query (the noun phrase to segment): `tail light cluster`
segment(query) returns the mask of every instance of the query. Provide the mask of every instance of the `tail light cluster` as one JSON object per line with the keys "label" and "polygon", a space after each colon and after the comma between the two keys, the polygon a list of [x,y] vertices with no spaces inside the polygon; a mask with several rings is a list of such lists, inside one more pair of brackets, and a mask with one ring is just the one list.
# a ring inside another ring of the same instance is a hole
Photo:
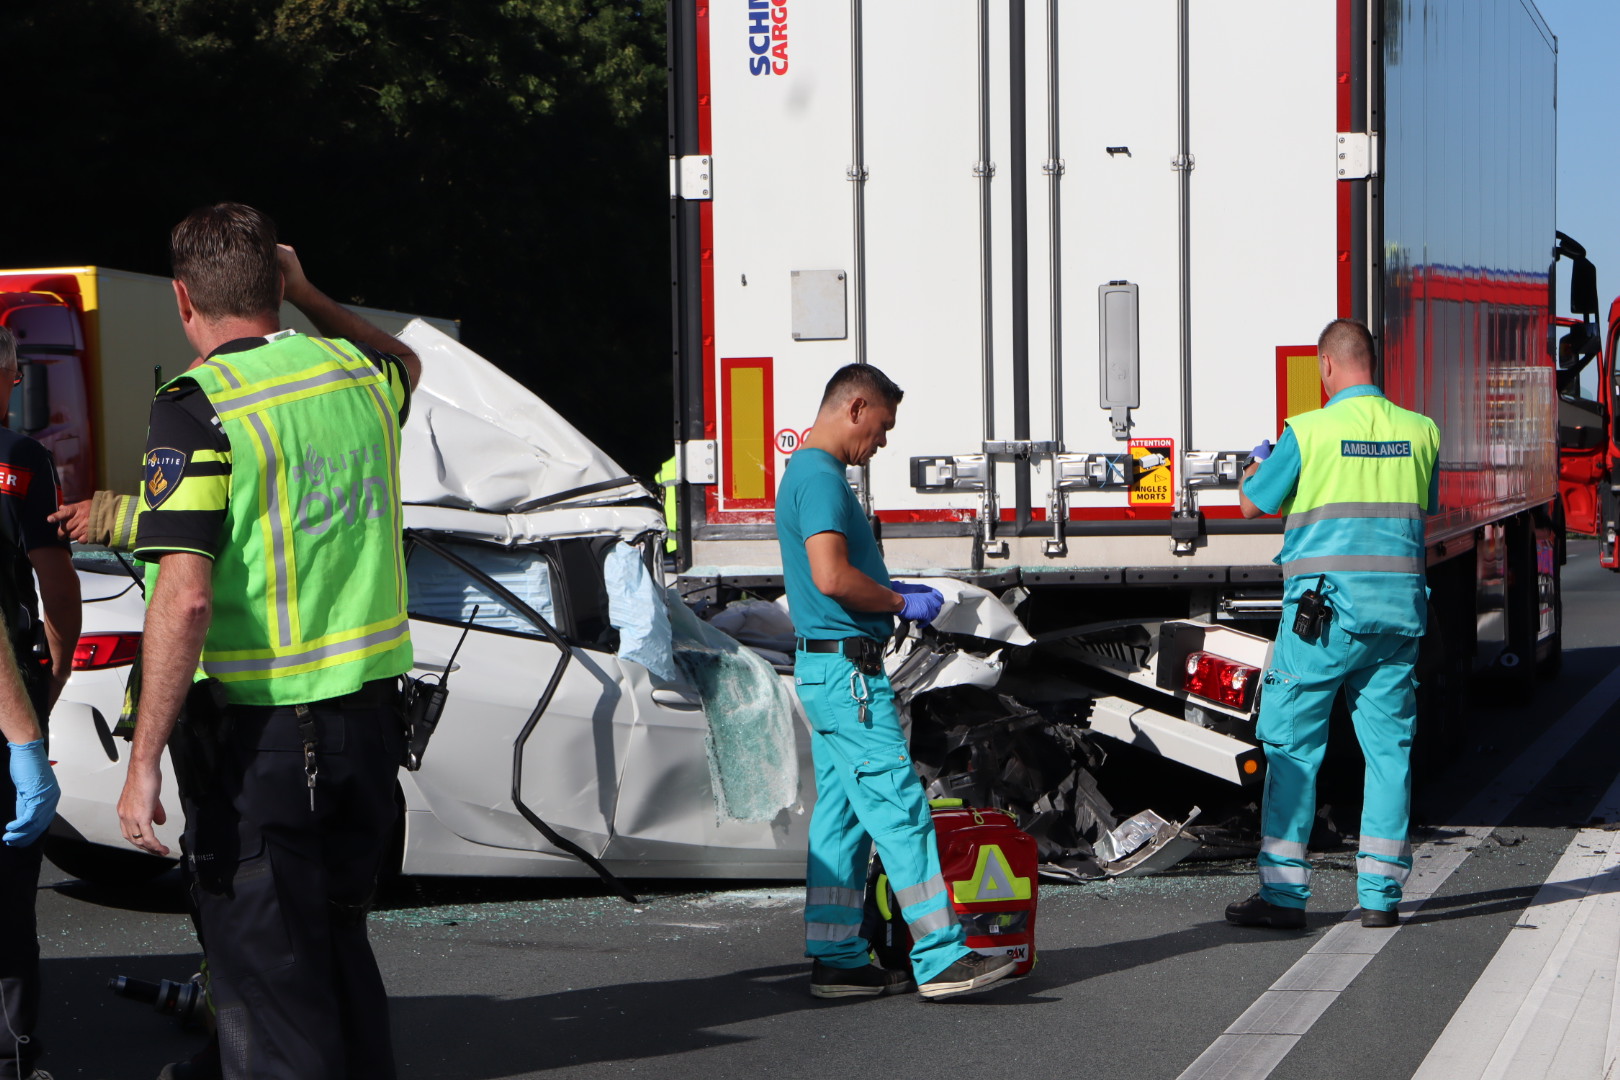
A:
{"label": "tail light cluster", "polygon": [[142,634],[137,631],[106,633],[89,633],[81,635],[75,648],[71,666],[74,671],[100,670],[131,664],[136,657]]}
{"label": "tail light cluster", "polygon": [[1254,695],[1254,689],[1260,675],[1260,669],[1205,651],[1193,651],[1185,657],[1183,687],[1187,692],[1237,710],[1248,710]]}

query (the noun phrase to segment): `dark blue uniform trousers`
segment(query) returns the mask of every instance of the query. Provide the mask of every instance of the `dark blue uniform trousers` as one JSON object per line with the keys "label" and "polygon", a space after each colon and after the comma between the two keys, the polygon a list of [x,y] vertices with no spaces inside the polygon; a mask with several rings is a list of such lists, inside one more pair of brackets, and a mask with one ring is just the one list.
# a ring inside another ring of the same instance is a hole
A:
{"label": "dark blue uniform trousers", "polygon": [[192,893],[208,968],[225,1077],[236,1080],[392,1080],[395,1074],[385,989],[367,937],[365,918],[400,809],[395,781],[403,741],[390,690],[375,682],[356,695],[308,706],[316,721],[318,774],[312,811],[298,716],[293,707],[231,707],[216,791],[186,805],[185,848],[193,879]]}

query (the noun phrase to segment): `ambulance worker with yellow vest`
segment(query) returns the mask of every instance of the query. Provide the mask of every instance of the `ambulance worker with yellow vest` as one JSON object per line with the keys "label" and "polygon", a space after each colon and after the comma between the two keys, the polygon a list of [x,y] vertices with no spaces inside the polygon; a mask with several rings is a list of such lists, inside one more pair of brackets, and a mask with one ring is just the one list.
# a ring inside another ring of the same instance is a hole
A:
{"label": "ambulance worker with yellow vest", "polygon": [[[412,667],[401,543],[400,430],[420,367],[414,353],[310,286],[290,248],[278,248],[273,223],[251,207],[226,203],[194,211],[170,233],[175,292],[183,331],[204,361],[162,387],[152,406],[136,557],[158,564],[144,628],[142,680],[128,774],[118,808],[125,837],[142,851],[167,854],[151,830],[165,820],[158,763],[185,708],[179,743],[211,745],[212,770],[182,795],[187,817],[183,842],[210,980],[224,1076],[260,1080],[332,1080],[394,1077],[386,992],[367,938],[366,913],[397,816],[396,772],[402,753],[396,679]],[[278,314],[283,293],[326,337],[280,330]]]}
{"label": "ambulance worker with yellow vest", "polygon": [[[1012,957],[987,957],[969,949],[942,876],[930,806],[914,768],[880,656],[894,629],[894,616],[926,624],[941,611],[942,595],[927,586],[892,583],[871,527],[845,478],[845,467],[865,465],[885,443],[904,393],[876,367],[852,363],[835,372],[825,389],[814,427],[790,460],[777,497],[777,530],[790,609],[798,640],[795,667],[796,688],[811,725],[817,794],[809,832],[806,909],[806,955],[812,959],[811,993],[824,998],[875,996],[917,990],[930,1000],[981,990],[1013,971]],[[869,943],[859,935],[868,860],[874,842],[912,935],[912,977],[868,962]]]}
{"label": "ambulance worker with yellow vest", "polygon": [[1391,404],[1374,383],[1374,345],[1368,329],[1357,321],[1338,319],[1326,326],[1318,342],[1320,375],[1329,400],[1324,408],[1291,418],[1273,451],[1247,470],[1240,498],[1244,517],[1284,514],[1284,609],[1270,666],[1263,678],[1257,734],[1265,749],[1268,767],[1263,799],[1259,894],[1228,906],[1225,918],[1234,925],[1295,929],[1304,927],[1310,879],[1307,845],[1315,815],[1315,782],[1325,751],[1331,707],[1342,687],[1367,764],[1357,866],[1362,926],[1392,927],[1412,861],[1408,837],[1411,744],[1416,720],[1414,666],[1426,624],[1425,519],[1437,506],[1439,431],[1431,419]]}

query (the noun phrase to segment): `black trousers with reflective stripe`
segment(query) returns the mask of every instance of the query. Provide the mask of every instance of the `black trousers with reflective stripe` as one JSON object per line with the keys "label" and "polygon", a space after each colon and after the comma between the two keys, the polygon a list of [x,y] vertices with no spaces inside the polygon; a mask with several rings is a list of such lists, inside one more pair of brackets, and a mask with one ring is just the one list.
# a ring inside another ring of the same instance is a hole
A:
{"label": "black trousers with reflective stripe", "polygon": [[232,707],[230,740],[222,750],[221,789],[200,802],[187,802],[185,848],[193,873],[192,895],[208,962],[224,1075],[232,1080],[391,1080],[396,1077],[385,989],[368,940],[365,917],[400,809],[395,779],[402,750],[399,715],[393,705],[342,700],[309,706],[316,720],[319,771],[312,811],[295,709]]}

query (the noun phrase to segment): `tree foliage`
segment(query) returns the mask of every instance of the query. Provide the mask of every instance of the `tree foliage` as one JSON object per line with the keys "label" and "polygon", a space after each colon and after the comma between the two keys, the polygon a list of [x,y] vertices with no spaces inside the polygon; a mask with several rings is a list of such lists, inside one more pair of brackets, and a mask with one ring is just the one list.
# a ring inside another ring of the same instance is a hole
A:
{"label": "tree foliage", "polygon": [[15,115],[0,237],[6,266],[89,263],[164,274],[166,230],[191,207],[220,199],[248,201],[272,213],[318,283],[342,300],[462,318],[464,340],[540,393],[634,471],[650,471],[669,446],[667,169],[665,144],[663,2],[654,0],[28,0],[8,6],[8,62],[3,78]]}

